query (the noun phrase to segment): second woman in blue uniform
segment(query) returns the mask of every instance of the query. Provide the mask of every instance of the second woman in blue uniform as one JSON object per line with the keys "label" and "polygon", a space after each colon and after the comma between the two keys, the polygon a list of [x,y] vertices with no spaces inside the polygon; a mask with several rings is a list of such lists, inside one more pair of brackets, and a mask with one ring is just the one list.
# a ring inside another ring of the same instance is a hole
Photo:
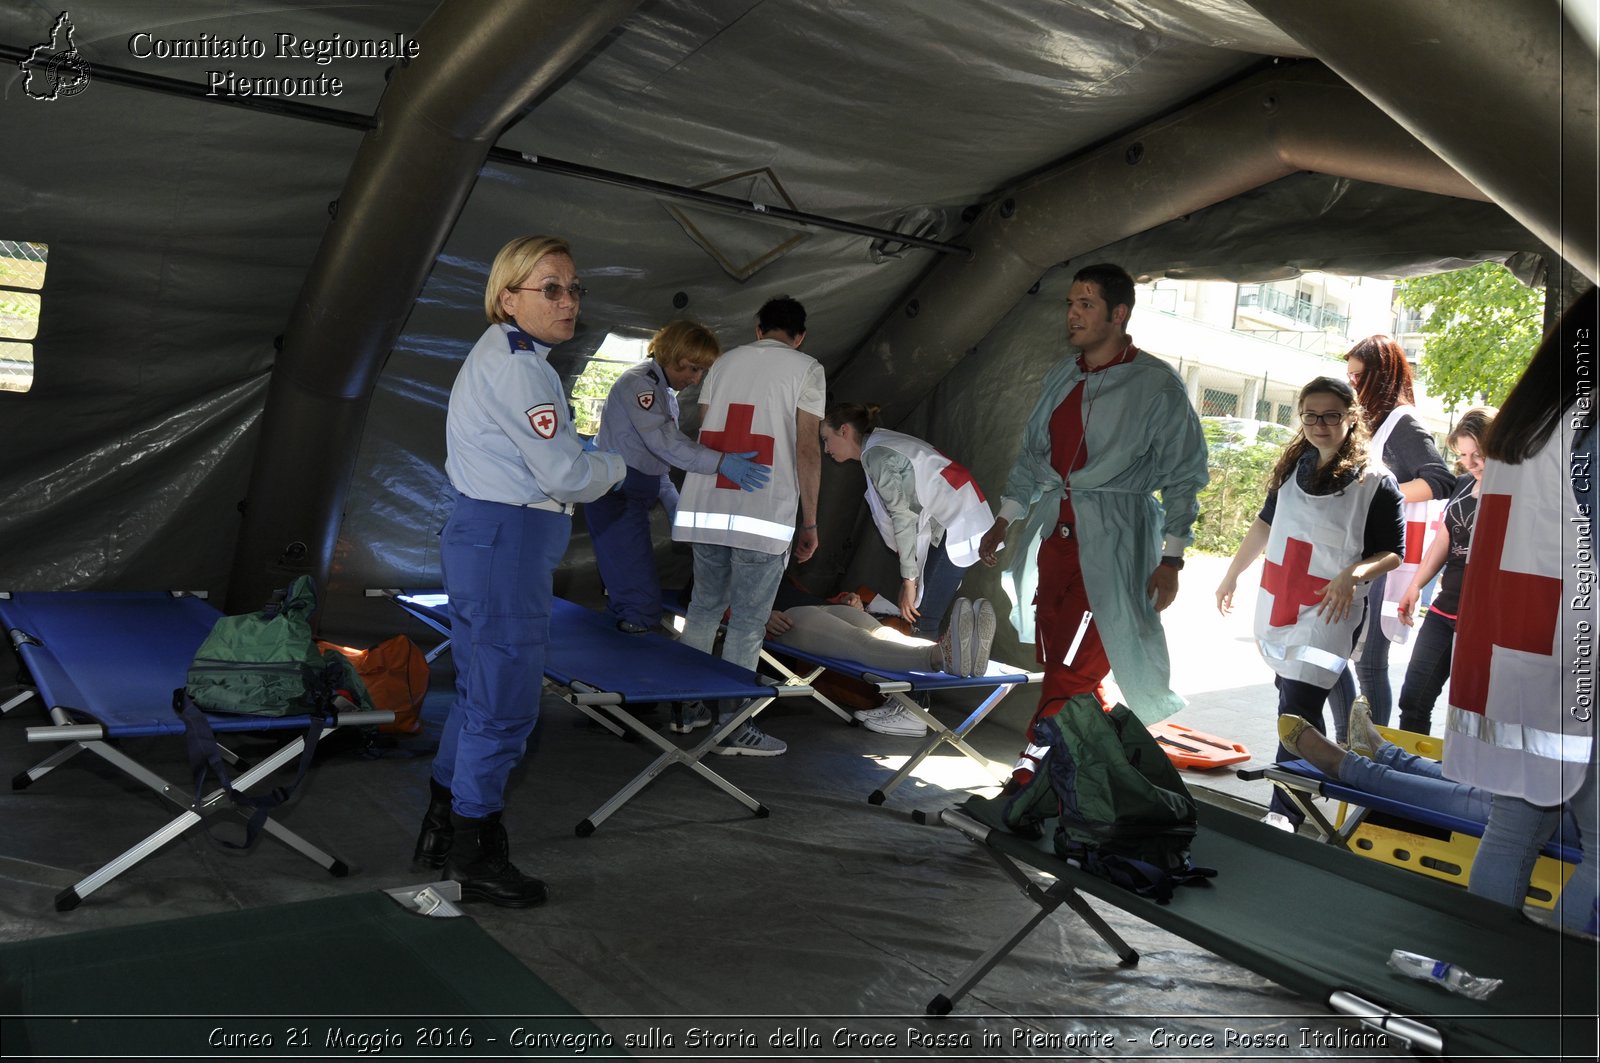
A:
{"label": "second woman in blue uniform", "polygon": [[715,335],[694,321],[677,320],[658,331],[649,345],[650,358],[624,372],[613,385],[606,400],[596,444],[601,450],[620,452],[628,468],[621,490],[586,504],[585,509],[597,563],[608,594],[609,611],[622,631],[643,632],[656,628],[662,616],[661,591],[656,569],[649,516],[658,499],[666,509],[669,527],[677,510],[678,493],[667,474],[670,467],[707,474],[720,473],[747,491],[759,489],[768,481],[770,469],[751,460],[756,452],[723,454],[691,440],[679,430],[676,392],[697,384],[722,352]]}

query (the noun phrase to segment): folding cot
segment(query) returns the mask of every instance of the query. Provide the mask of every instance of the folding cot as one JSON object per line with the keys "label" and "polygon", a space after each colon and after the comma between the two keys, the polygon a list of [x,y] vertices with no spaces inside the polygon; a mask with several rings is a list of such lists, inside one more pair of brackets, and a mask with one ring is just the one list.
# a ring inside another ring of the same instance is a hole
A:
{"label": "folding cot", "polygon": [[[806,652],[779,640],[768,639],[762,644],[761,659],[789,682],[810,685],[825,672],[834,672],[867,684],[888,703],[899,706],[929,727],[929,736],[886,784],[874,790],[866,800],[878,805],[930,755],[946,743],[980,765],[987,766],[988,761],[965,741],[966,736],[993,711],[1003,698],[1022,685],[1040,683],[1043,675],[992,661],[984,676],[964,677],[941,672],[901,672],[870,666],[861,662]],[[938,691],[976,690],[984,692],[983,700],[954,728],[947,727],[922,705],[917,697]],[[852,714],[813,688],[811,696],[848,725],[858,724]],[[669,611],[682,615],[684,608],[679,592],[667,592],[662,602]],[[802,667],[811,669],[803,674],[788,665],[786,658],[802,662]]]}
{"label": "folding cot", "polygon": [[[63,748],[13,779],[13,789],[24,789],[76,755],[89,751],[183,810],[165,826],[57,896],[54,906],[61,911],[73,909],[86,897],[207,818],[236,808],[223,787],[197,797],[191,790],[171,784],[133,758],[122,739],[186,736],[185,724],[173,707],[174,690],[184,686],[192,658],[221,612],[199,597],[154,592],[20,592],[0,595],[0,617],[31,680],[32,694],[44,702],[54,725],[27,728],[28,742],[67,742]],[[218,736],[277,730],[294,738],[233,779],[234,790],[244,793],[304,754],[307,735],[316,727],[320,738],[338,727],[382,723],[393,719],[388,711],[353,711],[321,718],[305,715],[282,717],[205,714],[212,729]],[[337,876],[348,874],[347,865],[269,817],[263,830]],[[223,756],[243,770],[241,760],[224,749]]]}
{"label": "folding cot", "polygon": [[378,891],[370,892],[0,944],[0,1039],[9,1058],[103,1059],[107,1058],[188,1059],[236,1055],[324,1058],[395,1055],[405,1058],[624,1056],[609,1036],[468,918],[428,918]]}
{"label": "folding cot", "polygon": [[[558,597],[554,600],[544,670],[546,680],[559,688],[564,699],[611,732],[622,737],[642,738],[661,752],[650,765],[576,827],[578,836],[587,836],[671,765],[682,765],[748,808],[758,817],[769,815],[766,807],[703,763],[713,747],[779,698],[811,695],[809,685],[766,683],[753,673],[663,637],[621,633],[607,616]],[[632,714],[630,706],[693,701],[735,700],[745,703],[731,719],[713,726],[706,737],[690,747],[680,747]],[[446,595],[435,591],[368,591],[390,598],[411,614],[449,635],[450,617]]]}
{"label": "folding cot", "polygon": [[365,592],[365,597],[383,597],[392,600],[409,614],[443,636],[443,640],[425,652],[425,660],[430,664],[438,657],[449,650],[451,642],[450,618],[448,608],[448,596],[440,589],[368,588]]}
{"label": "folding cot", "polygon": [[[1465,887],[1484,823],[1379,796],[1331,779],[1303,759],[1274,764],[1248,766],[1235,772],[1243,780],[1266,779],[1281,787],[1291,801],[1305,814],[1327,843],[1365,857]],[[1530,882],[1528,903],[1550,909],[1583,853],[1553,840],[1545,845]],[[1347,811],[1336,825],[1312,799],[1319,797],[1344,803]]]}
{"label": "folding cot", "polygon": [[[966,741],[966,736],[994,710],[1001,700],[1021,686],[1041,682],[1043,673],[1033,673],[994,661],[983,676],[963,677],[941,672],[899,672],[868,666],[860,662],[808,653],[772,639],[763,644],[762,658],[793,682],[810,684],[825,671],[835,672],[868,684],[889,703],[899,706],[929,727],[929,735],[889,781],[867,796],[871,804],[883,804],[888,794],[908,778],[925,759],[945,743],[984,767],[989,762]],[[948,727],[921,704],[917,696],[943,691],[975,690],[983,692],[983,699],[956,727]],[[857,723],[850,714],[815,691],[812,695],[852,724]],[[812,670],[803,675],[793,670],[777,654],[801,661]]]}
{"label": "folding cot", "polygon": [[[1387,1045],[1435,1055],[1596,1058],[1596,945],[1529,922],[1521,913],[1436,882],[1411,876],[1216,807],[1200,805],[1194,862],[1217,869],[1219,875],[1205,884],[1181,887],[1166,906],[1117,887],[1054,855],[1049,829],[1037,842],[1000,830],[994,802],[976,798],[940,817],[981,846],[1037,909],[926,1006],[929,1014],[945,1014],[1052,912],[1065,903],[1120,957],[1122,967],[1136,965],[1140,958],[1089,904],[1084,894],[1173,933],[1383,1033]],[[1451,962],[1475,974],[1504,978],[1504,984],[1485,1001],[1472,1000],[1388,969],[1388,954],[1396,948]],[[1054,881],[1045,888],[1034,882],[1030,870]]]}

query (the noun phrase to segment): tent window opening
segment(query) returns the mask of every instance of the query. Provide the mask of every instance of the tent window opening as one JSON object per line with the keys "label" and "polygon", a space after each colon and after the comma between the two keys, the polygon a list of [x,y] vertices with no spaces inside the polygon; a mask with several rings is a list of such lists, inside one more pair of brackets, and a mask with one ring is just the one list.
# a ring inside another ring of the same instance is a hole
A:
{"label": "tent window opening", "polygon": [[575,412],[574,425],[580,435],[591,437],[599,432],[605,400],[617,378],[627,369],[648,357],[649,338],[645,336],[629,336],[609,332],[571,388],[572,400]]}
{"label": "tent window opening", "polygon": [[47,263],[47,245],[40,243],[0,240],[0,391],[27,392],[32,387],[34,373],[33,341],[37,334],[41,303],[41,295]]}

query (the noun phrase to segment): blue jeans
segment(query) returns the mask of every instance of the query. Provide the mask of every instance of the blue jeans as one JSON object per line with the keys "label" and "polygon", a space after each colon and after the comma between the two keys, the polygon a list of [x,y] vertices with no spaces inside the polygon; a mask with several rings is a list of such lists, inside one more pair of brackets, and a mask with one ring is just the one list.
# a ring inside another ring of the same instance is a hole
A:
{"label": "blue jeans", "polygon": [[918,618],[914,629],[917,636],[937,640],[945,616],[960,587],[966,570],[958,567],[951,561],[945,548],[949,533],[939,546],[931,548],[922,573],[922,595]]}
{"label": "blue jeans", "polygon": [[[1570,765],[1568,770],[1586,771],[1586,778],[1566,806],[1571,816],[1563,816],[1563,807],[1539,807],[1519,798],[1494,794],[1490,816],[1470,874],[1469,892],[1518,908],[1522,906],[1539,850],[1559,826],[1574,834],[1583,847],[1583,858],[1560,895],[1555,913],[1562,927],[1594,936],[1600,933],[1597,905],[1600,901],[1600,862],[1596,841],[1600,836],[1600,796],[1597,791],[1596,743],[1588,765]],[[1564,832],[1563,841],[1572,844]]]}
{"label": "blue jeans", "polygon": [[1348,715],[1356,694],[1356,681],[1359,681],[1360,690],[1368,699],[1374,723],[1387,726],[1390,719],[1393,699],[1392,686],[1388,674],[1390,640],[1383,634],[1381,623],[1385,574],[1370,583],[1367,599],[1367,613],[1363,624],[1368,633],[1364,642],[1360,644],[1360,656],[1353,664],[1355,680],[1351,680],[1349,668],[1330,692],[1328,700],[1337,741],[1342,743],[1346,740]]}
{"label": "blue jeans", "polygon": [[[1338,772],[1339,780],[1366,792],[1463,819],[1486,823],[1490,820],[1492,803],[1502,799],[1487,790],[1447,779],[1439,762],[1409,753],[1385,741],[1370,760],[1350,751],[1345,754]],[[1566,845],[1578,845],[1578,829],[1571,816],[1557,816],[1537,844],[1542,845],[1558,827],[1559,841]]]}
{"label": "blue jeans", "polygon": [[694,586],[680,642],[710,653],[725,610],[729,615],[721,657],[726,661],[753,671],[758,662],[766,625],[787,561],[787,551],[776,554],[699,542],[693,544]]}
{"label": "blue jeans", "polygon": [[1400,729],[1428,735],[1431,729],[1431,711],[1449,676],[1456,622],[1440,613],[1429,611],[1415,637],[1412,653],[1398,700]]}
{"label": "blue jeans", "polygon": [[453,792],[453,810],[465,817],[480,818],[503,809],[506,779],[521,757],[539,715],[553,594],[553,574],[570,538],[571,518],[566,515],[459,496],[440,538],[443,581],[450,598],[452,651],[456,672],[456,695],[448,714],[432,770],[433,778]]}
{"label": "blue jeans", "polygon": [[1389,725],[1393,706],[1393,692],[1388,670],[1391,641],[1384,635],[1381,619],[1384,602],[1384,591],[1388,573],[1372,581],[1368,594],[1368,638],[1355,664],[1356,678],[1361,692],[1369,700],[1373,722],[1380,725]]}

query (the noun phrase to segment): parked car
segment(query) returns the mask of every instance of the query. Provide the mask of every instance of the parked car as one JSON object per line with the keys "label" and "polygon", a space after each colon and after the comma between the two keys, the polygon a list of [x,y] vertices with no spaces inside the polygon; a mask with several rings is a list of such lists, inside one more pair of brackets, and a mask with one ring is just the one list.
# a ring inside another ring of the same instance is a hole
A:
{"label": "parked car", "polygon": [[1283,446],[1294,437],[1294,428],[1277,423],[1229,416],[1207,416],[1201,418],[1211,452],[1215,453],[1220,450],[1239,449],[1256,445],[1267,445],[1275,448]]}

